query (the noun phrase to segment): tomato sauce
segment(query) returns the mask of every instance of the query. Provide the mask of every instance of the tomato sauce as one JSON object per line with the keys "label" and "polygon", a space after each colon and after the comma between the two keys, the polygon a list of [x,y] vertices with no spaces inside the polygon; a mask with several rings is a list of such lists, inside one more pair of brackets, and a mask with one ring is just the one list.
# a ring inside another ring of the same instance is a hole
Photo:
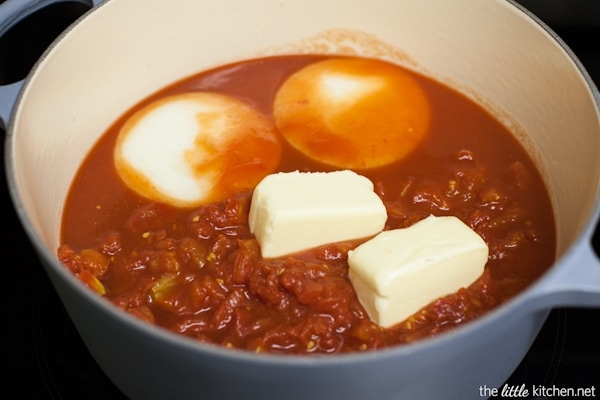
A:
{"label": "tomato sauce", "polygon": [[[268,260],[261,258],[258,244],[249,230],[247,220],[252,192],[240,193],[224,201],[193,208],[178,208],[144,199],[120,181],[113,163],[113,152],[119,129],[136,110],[163,96],[194,90],[206,90],[232,95],[250,102],[268,116],[272,116],[272,101],[279,86],[293,72],[324,57],[305,55],[250,60],[203,72],[167,87],[131,109],[110,127],[84,161],[73,182],[64,209],[59,260],[90,287],[122,309],[150,323],[205,342],[252,351],[295,354],[364,351],[411,342],[446,331],[482,315],[514,296],[541,275],[554,262],[556,241],[552,208],[543,180],[525,149],[497,119],[465,96],[427,77],[414,75],[430,101],[431,119],[428,136],[418,149],[404,159],[382,167],[358,171],[372,180],[389,213],[386,229],[407,227],[431,214],[457,216],[483,237],[491,250],[484,274],[473,285],[436,300],[403,322],[385,330],[369,320],[348,279],[347,252],[360,241],[328,244],[296,255]],[[284,143],[279,171],[328,171],[334,168],[312,160]]]}

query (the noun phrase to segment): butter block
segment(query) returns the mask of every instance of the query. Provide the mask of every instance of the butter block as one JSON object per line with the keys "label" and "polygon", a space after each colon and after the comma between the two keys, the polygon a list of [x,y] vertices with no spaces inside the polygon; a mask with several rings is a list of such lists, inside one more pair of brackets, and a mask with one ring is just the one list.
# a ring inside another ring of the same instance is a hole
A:
{"label": "butter block", "polygon": [[382,327],[389,327],[401,322],[438,298],[455,292],[461,288],[469,286],[482,274],[488,258],[489,248],[478,234],[456,217],[440,217],[430,216],[407,228],[385,231],[359,246],[349,253],[349,277],[360,301],[371,319]]}
{"label": "butter block", "polygon": [[249,216],[250,229],[257,239],[261,249],[262,256],[266,258],[278,257],[334,242],[368,237],[381,232],[387,219],[387,214],[384,204],[374,191],[374,184],[367,178],[348,170],[341,171],[305,173],[297,171],[267,175],[257,186],[253,194]]}

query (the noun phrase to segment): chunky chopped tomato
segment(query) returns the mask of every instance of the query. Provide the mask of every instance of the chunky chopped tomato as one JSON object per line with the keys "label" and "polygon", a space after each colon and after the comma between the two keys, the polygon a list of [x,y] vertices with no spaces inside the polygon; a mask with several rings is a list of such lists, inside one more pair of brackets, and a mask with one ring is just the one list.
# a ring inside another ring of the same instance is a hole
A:
{"label": "chunky chopped tomato", "polygon": [[[143,199],[120,181],[112,163],[112,151],[119,128],[128,114],[114,124],[88,156],[75,179],[66,204],[62,229],[62,246],[57,250],[60,261],[87,286],[135,317],[205,342],[257,352],[292,353],[333,353],[372,350],[412,342],[447,331],[487,313],[529,285],[553,263],[555,251],[555,232],[550,201],[541,177],[525,150],[498,121],[465,97],[425,77],[415,76],[431,103],[431,126],[426,141],[409,157],[381,168],[357,171],[371,179],[388,212],[387,229],[407,227],[431,214],[457,216],[483,237],[491,250],[484,274],[470,286],[436,300],[394,327],[383,329],[368,318],[348,278],[347,253],[360,242],[330,243],[301,253],[275,259],[262,259],[259,247],[248,226],[251,192],[240,193],[219,203],[206,204],[195,209],[180,209]],[[248,99],[269,116],[272,99],[283,78],[321,56],[293,56],[260,59],[205,72],[169,87],[148,100],[187,90],[213,90]],[[290,146],[284,146],[279,170],[321,171],[331,169],[298,153]]]}

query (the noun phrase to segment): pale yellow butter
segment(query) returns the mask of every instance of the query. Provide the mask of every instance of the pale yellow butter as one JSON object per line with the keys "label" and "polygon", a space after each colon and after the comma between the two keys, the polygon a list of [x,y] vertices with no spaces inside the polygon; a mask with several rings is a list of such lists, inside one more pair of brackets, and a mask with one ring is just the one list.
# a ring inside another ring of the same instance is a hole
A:
{"label": "pale yellow butter", "polygon": [[373,321],[384,327],[389,327],[404,320],[438,298],[455,292],[461,288],[469,286],[482,274],[488,258],[489,248],[478,234],[456,217],[440,217],[430,216],[408,228],[384,231],[355,249],[349,253],[349,277],[357,293],[359,300]]}
{"label": "pale yellow butter", "polygon": [[304,173],[298,171],[268,175],[257,186],[253,194],[249,217],[250,230],[256,237],[261,249],[262,256],[268,258],[277,257],[308,249],[321,245],[340,241],[368,237],[381,232],[388,217],[384,204],[374,191],[374,184],[367,178],[348,170],[344,171]]}

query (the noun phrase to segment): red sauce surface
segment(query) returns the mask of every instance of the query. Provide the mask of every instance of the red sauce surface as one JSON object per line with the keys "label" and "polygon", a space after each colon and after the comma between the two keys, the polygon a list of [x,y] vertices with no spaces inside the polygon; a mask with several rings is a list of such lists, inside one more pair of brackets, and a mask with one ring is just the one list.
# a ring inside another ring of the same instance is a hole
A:
{"label": "red sauce surface", "polygon": [[[525,150],[503,126],[486,111],[462,95],[430,79],[415,75],[431,103],[431,129],[425,142],[407,158],[387,166],[359,172],[372,180],[389,213],[386,229],[405,227],[429,215],[456,215],[482,236],[491,249],[484,274],[472,285],[437,300],[403,322],[386,330],[369,320],[348,279],[347,251],[358,243],[334,243],[282,259],[264,260],[247,224],[251,193],[241,193],[223,202],[204,205],[194,209],[181,209],[145,200],[123,184],[115,170],[112,157],[119,128],[135,110],[162,96],[192,90],[212,90],[245,99],[270,116],[273,96],[285,78],[298,69],[323,57],[303,55],[252,60],[204,72],[166,88],[131,109],[109,129],[85,160],[72,185],[64,211],[59,259],[80,279],[122,309],[146,321],[203,341],[257,352],[330,353],[368,350],[407,343],[451,329],[483,314],[511,298],[543,273],[555,259],[555,226],[549,197],[539,174]],[[332,169],[304,156],[289,146],[284,145],[279,171],[326,171]]]}

